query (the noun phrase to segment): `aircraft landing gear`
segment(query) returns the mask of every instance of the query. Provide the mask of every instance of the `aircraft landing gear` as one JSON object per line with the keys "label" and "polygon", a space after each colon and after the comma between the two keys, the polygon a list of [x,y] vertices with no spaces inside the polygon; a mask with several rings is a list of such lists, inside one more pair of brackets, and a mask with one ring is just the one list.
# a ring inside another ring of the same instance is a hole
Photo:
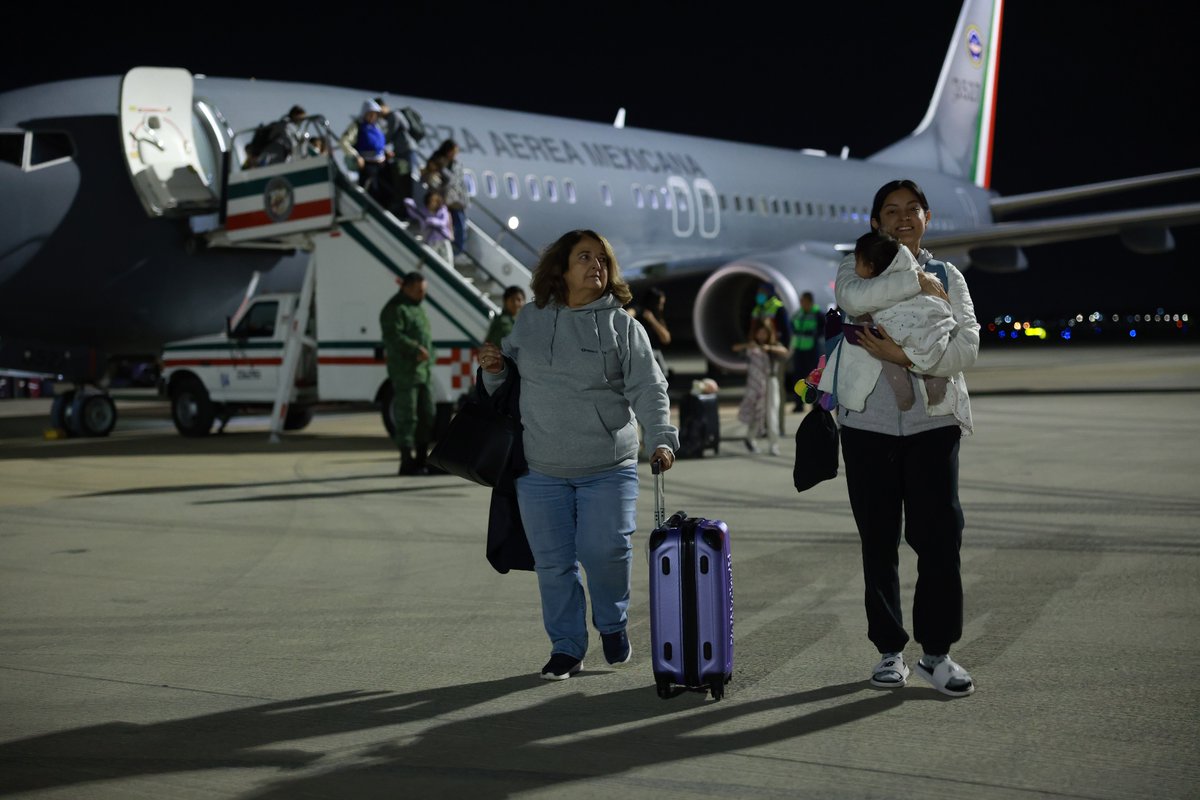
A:
{"label": "aircraft landing gear", "polygon": [[118,417],[115,404],[107,393],[94,387],[85,387],[68,391],[55,396],[50,413],[52,427],[66,432],[68,436],[106,437],[114,428]]}

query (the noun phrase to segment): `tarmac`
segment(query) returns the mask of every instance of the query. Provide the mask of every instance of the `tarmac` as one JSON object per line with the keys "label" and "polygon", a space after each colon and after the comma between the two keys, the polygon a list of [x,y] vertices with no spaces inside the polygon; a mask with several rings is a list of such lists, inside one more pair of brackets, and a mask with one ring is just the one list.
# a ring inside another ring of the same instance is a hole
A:
{"label": "tarmac", "polygon": [[[360,408],[323,408],[309,427],[270,444],[265,417],[236,418],[222,434],[195,441],[175,434],[164,400],[142,393],[118,391],[118,427],[107,439],[44,439],[50,400],[0,400],[0,796],[27,798],[666,798],[1194,798],[1200,796],[1200,446],[1200,347],[987,348],[969,375],[976,431],[962,442],[960,494],[967,522],[961,557],[966,601],[965,633],[952,652],[978,683],[970,698],[946,698],[913,675],[906,689],[876,690],[866,682],[877,655],[866,637],[859,548],[842,475],[801,494],[790,483],[798,414],[788,413],[781,457],[749,453],[741,443],[734,387],[723,388],[720,453],[678,462],[665,478],[668,509],[728,521],[732,534],[735,583],[735,672],[724,700],[691,692],[665,701],[655,693],[648,652],[646,533],[652,526],[653,490],[645,464],[629,624],[634,660],[618,670],[604,663],[596,633],[582,673],[562,683],[537,678],[548,653],[533,573],[497,574],[483,557],[489,490],[449,476],[402,478],[377,412]],[[910,609],[916,559],[901,547],[902,596]]]}

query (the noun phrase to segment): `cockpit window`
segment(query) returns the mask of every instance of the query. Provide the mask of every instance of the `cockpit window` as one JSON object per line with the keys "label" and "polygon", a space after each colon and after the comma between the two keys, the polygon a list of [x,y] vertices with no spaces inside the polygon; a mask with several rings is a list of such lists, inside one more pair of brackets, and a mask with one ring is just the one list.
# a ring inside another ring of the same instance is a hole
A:
{"label": "cockpit window", "polygon": [[20,166],[22,162],[25,134],[22,132],[2,132],[0,135],[0,162],[5,162]]}
{"label": "cockpit window", "polygon": [[71,141],[67,134],[59,132],[34,132],[29,166],[34,167],[52,162],[69,158],[74,155],[74,149]]}

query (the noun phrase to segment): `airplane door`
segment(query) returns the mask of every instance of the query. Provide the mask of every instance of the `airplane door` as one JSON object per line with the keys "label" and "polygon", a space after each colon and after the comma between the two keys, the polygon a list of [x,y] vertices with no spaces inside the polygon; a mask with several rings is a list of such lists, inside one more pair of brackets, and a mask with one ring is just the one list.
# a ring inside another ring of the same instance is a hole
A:
{"label": "airplane door", "polygon": [[123,148],[132,181],[147,214],[153,217],[189,215],[214,211],[218,208],[217,194],[209,182],[199,160],[193,123],[193,77],[185,68],[135,67],[126,74],[122,82],[119,113]]}

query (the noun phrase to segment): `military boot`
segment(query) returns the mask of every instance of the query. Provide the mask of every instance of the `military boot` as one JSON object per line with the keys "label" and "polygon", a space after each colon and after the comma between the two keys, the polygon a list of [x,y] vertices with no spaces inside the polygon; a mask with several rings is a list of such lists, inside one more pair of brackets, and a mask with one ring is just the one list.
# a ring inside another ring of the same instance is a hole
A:
{"label": "military boot", "polygon": [[412,448],[402,447],[400,451],[400,460],[399,475],[425,475],[427,473],[423,464],[419,463],[413,453]]}

